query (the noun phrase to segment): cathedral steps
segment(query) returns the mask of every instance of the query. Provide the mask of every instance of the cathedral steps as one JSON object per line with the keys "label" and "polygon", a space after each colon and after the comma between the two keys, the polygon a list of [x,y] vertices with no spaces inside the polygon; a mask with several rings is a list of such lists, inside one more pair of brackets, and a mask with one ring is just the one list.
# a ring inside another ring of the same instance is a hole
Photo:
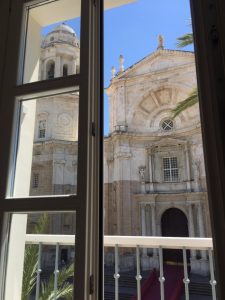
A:
{"label": "cathedral steps", "polygon": [[[133,272],[122,272],[120,273],[119,284],[119,299],[124,300],[131,300],[134,296],[136,294],[137,288],[136,274]],[[104,275],[104,300],[115,300],[115,283],[114,274],[112,270],[110,272],[106,271]],[[146,274],[143,278],[141,282],[143,283],[147,276]]]}
{"label": "cathedral steps", "polygon": [[[135,278],[135,275],[133,276],[121,274],[119,280],[119,286],[123,287],[136,289],[137,285],[137,282]],[[115,275],[111,274],[106,274],[104,278],[105,278],[105,280],[104,284],[107,285],[114,286],[115,284],[115,280],[113,276]]]}
{"label": "cathedral steps", "polygon": [[[115,294],[112,292],[105,292],[104,295],[104,300],[115,300]],[[124,294],[120,293],[119,295],[119,299],[124,300],[131,300],[132,296],[133,295],[128,294]]]}
{"label": "cathedral steps", "polygon": [[212,295],[212,289],[210,284],[206,282],[190,282],[189,286],[189,290],[190,294],[197,295],[213,296]]}

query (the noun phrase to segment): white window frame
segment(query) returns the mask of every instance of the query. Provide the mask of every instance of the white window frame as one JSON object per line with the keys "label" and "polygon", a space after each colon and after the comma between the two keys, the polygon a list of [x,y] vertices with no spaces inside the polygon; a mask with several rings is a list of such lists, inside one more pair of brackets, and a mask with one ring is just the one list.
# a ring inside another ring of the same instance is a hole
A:
{"label": "white window frame", "polygon": [[[178,161],[177,157],[173,156],[169,156],[171,157],[164,157],[162,158],[163,168],[163,176],[164,182],[175,182],[179,181],[179,174]],[[176,165],[177,165],[175,169],[172,165],[172,160],[175,159],[176,161]],[[169,179],[167,180],[166,181],[165,171],[169,171]],[[173,173],[172,175],[173,171],[177,171],[177,178],[174,178]],[[166,162],[168,166],[169,167],[165,166],[165,165]],[[167,159],[167,162],[166,161]]]}
{"label": "white window frame", "polygon": [[[102,289],[99,279],[102,273],[99,269],[103,265],[101,257],[103,241],[102,233],[102,205],[99,200],[103,183],[99,179],[102,175],[102,167],[97,163],[100,161],[99,157],[102,152],[102,116],[99,101],[102,103],[103,80],[100,63],[102,54],[102,27],[100,28],[103,6],[101,1],[81,0],[81,45],[80,74],[24,84],[22,83],[23,57],[21,50],[25,48],[24,39],[20,40],[20,36],[26,34],[26,11],[30,5],[47,3],[52,1],[34,0],[29,1],[23,0],[7,0],[0,4],[0,15],[5,22],[4,27],[0,31],[7,42],[0,50],[0,82],[1,86],[0,95],[0,107],[6,107],[0,110],[0,125],[4,124],[4,134],[0,128],[1,135],[4,139],[4,145],[0,150],[2,157],[0,174],[1,180],[0,193],[1,197],[0,206],[0,223],[1,241],[5,240],[9,230],[11,213],[28,212],[32,213],[46,211],[71,212],[76,211],[76,247],[74,286],[74,298],[78,300],[95,299],[102,299]],[[15,146],[17,139],[17,123],[13,111],[19,111],[20,101],[74,91],[74,87],[79,87],[79,94],[80,98],[79,105],[78,161],[77,194],[71,195],[38,197],[38,201],[32,201],[32,197],[16,198],[12,196],[14,171],[15,167]],[[1,249],[1,258],[0,270],[1,274],[0,287],[1,292],[0,299],[4,299],[4,275],[6,271],[7,243],[3,243]],[[95,178],[94,184],[90,179]]]}

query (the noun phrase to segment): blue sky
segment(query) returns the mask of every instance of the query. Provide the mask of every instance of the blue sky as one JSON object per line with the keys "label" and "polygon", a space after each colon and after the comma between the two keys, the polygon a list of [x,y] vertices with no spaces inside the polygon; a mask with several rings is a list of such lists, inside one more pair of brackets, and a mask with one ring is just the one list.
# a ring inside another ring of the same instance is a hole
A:
{"label": "blue sky", "polygon": [[[144,57],[155,51],[157,46],[157,36],[161,33],[164,37],[165,49],[176,49],[176,38],[191,30],[190,25],[190,11],[189,0],[137,0],[136,2],[123,6],[109,10],[105,12],[104,27],[104,83],[106,88],[109,84],[111,75],[111,67],[115,66],[118,71],[119,63],[118,56],[123,53],[125,60],[125,68],[127,68]],[[79,38],[80,35],[80,19],[65,21],[65,23],[73,27]],[[105,135],[108,135],[108,99],[105,94]],[[44,35],[54,28],[56,24],[43,29],[42,34]],[[188,47],[184,50],[193,50],[192,47]]]}

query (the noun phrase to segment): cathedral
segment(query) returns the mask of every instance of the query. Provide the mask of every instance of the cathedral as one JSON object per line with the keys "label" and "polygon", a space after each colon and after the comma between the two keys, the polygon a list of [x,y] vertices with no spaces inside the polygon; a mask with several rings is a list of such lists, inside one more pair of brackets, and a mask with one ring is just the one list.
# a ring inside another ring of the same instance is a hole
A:
{"label": "cathedral", "polygon": [[[211,234],[200,121],[198,106],[196,105],[184,111],[174,119],[171,111],[179,102],[185,99],[196,86],[195,56],[193,52],[164,49],[163,37],[159,36],[158,44],[155,51],[126,69],[124,65],[124,57],[120,55],[118,71],[113,66],[111,82],[106,90],[109,100],[109,134],[104,139],[104,213],[105,235],[209,237]],[[77,168],[79,91],[76,90],[72,93],[36,99],[36,110],[30,190],[30,195],[51,195],[76,193]],[[61,24],[43,38],[40,53],[39,79],[44,80],[79,73],[80,49],[79,41],[73,29],[65,24]],[[75,232],[75,215],[64,213],[50,218],[49,233],[71,234]],[[204,274],[208,273],[208,261],[206,253],[193,250],[188,254],[192,272]],[[158,267],[158,254],[156,250],[143,249],[141,259],[142,270],[147,270]],[[120,262],[121,269],[130,270],[135,267],[135,254],[126,250],[122,255]],[[180,261],[180,253],[177,251],[164,251],[165,261]],[[75,254],[69,247],[61,250],[61,259],[66,262],[71,260]],[[114,253],[106,249],[105,256],[105,265],[113,265]],[[35,222],[35,216],[29,219],[30,229]],[[48,260],[46,255],[46,265]]]}

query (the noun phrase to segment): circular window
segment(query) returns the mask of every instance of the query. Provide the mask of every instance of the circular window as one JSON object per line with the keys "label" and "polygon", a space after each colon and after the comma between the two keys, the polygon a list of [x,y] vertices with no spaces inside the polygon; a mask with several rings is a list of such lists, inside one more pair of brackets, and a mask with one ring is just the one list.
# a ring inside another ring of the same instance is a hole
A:
{"label": "circular window", "polygon": [[161,126],[163,130],[168,131],[173,129],[174,125],[173,121],[171,119],[167,119],[163,121],[162,120]]}

